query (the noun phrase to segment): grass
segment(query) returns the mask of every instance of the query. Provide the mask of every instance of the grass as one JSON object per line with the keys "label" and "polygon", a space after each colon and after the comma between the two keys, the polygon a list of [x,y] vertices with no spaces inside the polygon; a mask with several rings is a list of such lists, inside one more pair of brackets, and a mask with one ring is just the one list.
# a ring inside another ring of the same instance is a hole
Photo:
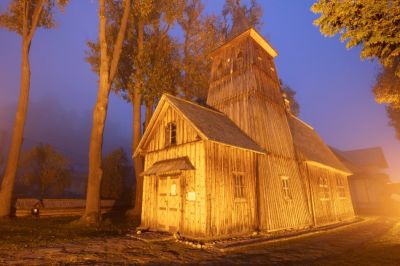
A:
{"label": "grass", "polygon": [[111,221],[110,219],[106,219],[100,226],[94,227],[79,225],[75,222],[80,217],[63,217],[41,218],[30,218],[16,218],[0,222],[0,249],[17,249],[21,247],[32,248],[43,246],[50,244],[84,240],[104,237],[117,236],[125,234],[134,228],[134,223],[123,219]]}

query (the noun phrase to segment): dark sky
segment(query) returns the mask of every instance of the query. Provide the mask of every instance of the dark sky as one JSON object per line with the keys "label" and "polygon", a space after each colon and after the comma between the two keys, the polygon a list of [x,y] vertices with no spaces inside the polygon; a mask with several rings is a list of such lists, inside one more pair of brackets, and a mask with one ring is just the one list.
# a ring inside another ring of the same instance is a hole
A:
{"label": "dark sky", "polygon": [[[260,31],[280,53],[276,60],[278,72],[281,78],[295,90],[301,106],[301,118],[313,126],[318,133],[331,145],[343,150],[375,146],[382,146],[390,166],[389,172],[393,179],[400,180],[400,142],[396,140],[394,130],[389,126],[384,107],[375,103],[371,89],[378,67],[377,63],[360,60],[359,49],[346,50],[345,46],[336,38],[324,38],[312,23],[316,16],[310,12],[310,7],[314,1],[310,0],[297,1],[293,0],[259,0],[264,9],[263,25]],[[90,71],[90,67],[84,60],[85,41],[98,37],[97,1],[82,0],[73,2],[67,7],[64,15],[58,15],[57,28],[49,31],[37,31],[31,50],[31,64],[32,70],[30,107],[26,131],[26,146],[39,142],[48,142],[74,157],[74,163],[86,164],[91,115],[97,92],[97,77]],[[20,39],[18,35],[0,29],[0,130],[4,129],[10,132],[15,113],[15,106],[19,95]],[[118,146],[129,148],[131,131],[131,106],[112,94],[110,104],[105,136],[105,149],[109,150]],[[220,13],[224,0],[204,0],[207,12]],[[9,0],[0,0],[0,11],[5,8]]]}

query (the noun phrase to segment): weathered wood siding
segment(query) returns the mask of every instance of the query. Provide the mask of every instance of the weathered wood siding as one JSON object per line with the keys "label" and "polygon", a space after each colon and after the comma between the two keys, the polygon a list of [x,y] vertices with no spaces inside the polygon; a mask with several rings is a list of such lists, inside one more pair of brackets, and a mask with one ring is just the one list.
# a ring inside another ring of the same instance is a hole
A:
{"label": "weathered wood siding", "polygon": [[169,104],[166,104],[160,114],[160,119],[158,119],[158,122],[148,139],[148,143],[143,144],[146,148],[145,152],[150,152],[162,150],[166,148],[165,142],[166,138],[166,128],[169,122],[176,122],[176,145],[178,146],[183,144],[192,142],[197,141],[200,139],[195,129],[184,120]]}
{"label": "weathered wood siding", "polygon": [[[347,176],[338,172],[314,166],[303,164],[302,166],[302,170],[307,177],[307,180],[309,188],[309,199],[312,205],[315,224],[315,226],[320,226],[341,221],[347,219],[354,217],[354,213],[348,182]],[[320,185],[320,179],[326,177],[328,186],[328,197],[325,197],[323,189]],[[344,198],[340,194],[340,189],[338,186],[338,179],[343,180],[344,190]]]}
{"label": "weathered wood siding", "polygon": [[[207,216],[208,224],[207,231],[209,236],[218,237],[228,235],[237,235],[253,231],[257,229],[256,178],[256,154],[252,152],[212,142],[206,142],[205,146],[207,197]],[[235,188],[234,175],[239,173],[243,175],[244,183],[244,198],[235,198],[234,191]]]}
{"label": "weathered wood siding", "polygon": [[[265,149],[268,155],[260,156],[258,160],[259,189],[260,199],[260,229],[265,230],[275,230],[304,227],[311,225],[311,218],[307,203],[307,198],[305,194],[305,186],[300,176],[299,168],[295,157],[293,140],[287,118],[286,110],[280,89],[279,81],[272,56],[265,51],[251,38],[245,38],[234,41],[231,45],[221,49],[214,57],[209,93],[207,103],[225,114],[260,146]],[[282,190],[282,176],[288,176],[292,199],[288,200],[284,198]]]}
{"label": "weathered wood siding", "polygon": [[[309,208],[308,210],[305,184],[299,174],[297,162],[291,159],[269,155],[259,155],[259,172],[260,194],[260,225],[262,230],[273,231],[287,229],[303,228],[312,225],[312,221]],[[283,190],[282,177],[287,177],[290,195],[290,198],[286,198]]]}
{"label": "weathered wood siding", "polygon": [[[145,170],[158,161],[177,158],[187,156],[196,170],[181,171],[180,175],[181,185],[180,190],[182,206],[181,207],[181,219],[179,231],[183,234],[194,236],[203,236],[206,232],[206,203],[204,163],[204,142],[198,139],[196,132],[186,121],[181,118],[173,108],[167,106],[159,120],[149,142],[146,146],[145,165]],[[157,217],[157,193],[159,176],[145,176],[144,179],[142,216],[142,226],[154,229],[158,228],[157,220],[163,217]],[[176,135],[178,144],[170,147],[165,147],[165,128],[169,122],[175,122],[177,126]],[[189,201],[187,197],[187,192],[195,192],[196,196],[194,201]]]}

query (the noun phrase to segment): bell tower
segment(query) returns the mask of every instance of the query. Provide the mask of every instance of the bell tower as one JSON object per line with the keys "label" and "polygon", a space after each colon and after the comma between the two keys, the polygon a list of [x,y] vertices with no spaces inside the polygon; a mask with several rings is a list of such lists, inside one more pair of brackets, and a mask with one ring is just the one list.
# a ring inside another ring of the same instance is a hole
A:
{"label": "bell tower", "polygon": [[[306,197],[305,186],[301,176],[298,162],[295,153],[293,139],[289,126],[287,109],[280,88],[279,80],[274,62],[277,53],[265,39],[253,29],[249,29],[217,49],[211,54],[212,62],[211,78],[207,101],[208,105],[224,113],[244,132],[266,151],[266,155],[259,155],[257,159],[257,211],[259,215],[258,227],[262,230],[276,230],[284,228],[294,228],[300,225],[308,225],[312,222]],[[282,193],[282,181],[284,177],[291,190],[296,191],[288,202]],[[293,216],[293,206],[296,206],[297,215]]]}
{"label": "bell tower", "polygon": [[211,53],[212,63],[211,77],[207,101],[208,105],[224,113],[261,146],[270,152],[275,152],[282,155],[282,146],[284,146],[284,154],[290,157],[293,153],[293,148],[291,136],[286,116],[285,105],[280,88],[279,80],[274,62],[277,53],[272,47],[258,32],[251,28],[220,47]]}

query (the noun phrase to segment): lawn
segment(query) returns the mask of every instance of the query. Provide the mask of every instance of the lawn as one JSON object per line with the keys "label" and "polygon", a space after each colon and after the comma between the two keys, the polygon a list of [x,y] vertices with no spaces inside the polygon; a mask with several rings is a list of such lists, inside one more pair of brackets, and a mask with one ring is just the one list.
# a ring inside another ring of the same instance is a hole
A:
{"label": "lawn", "polygon": [[48,245],[73,241],[82,241],[90,239],[124,235],[130,230],[134,229],[134,223],[126,220],[119,220],[111,222],[111,220],[107,219],[103,222],[101,226],[95,227],[90,227],[78,224],[77,222],[80,217],[65,217],[43,218],[30,218],[16,218],[0,222],[0,249],[18,249],[22,247],[27,248],[43,247]]}

